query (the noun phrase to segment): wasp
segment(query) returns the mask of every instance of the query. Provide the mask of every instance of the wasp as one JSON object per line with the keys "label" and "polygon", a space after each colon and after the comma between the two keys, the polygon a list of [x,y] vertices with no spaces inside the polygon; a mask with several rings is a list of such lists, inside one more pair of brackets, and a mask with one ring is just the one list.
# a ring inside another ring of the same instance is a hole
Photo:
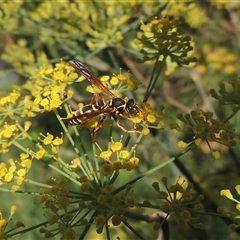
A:
{"label": "wasp", "polygon": [[110,115],[114,120],[117,126],[125,132],[138,132],[135,130],[128,130],[119,124],[119,119],[118,121],[117,116],[122,116],[120,117],[127,118],[122,114],[126,113],[132,116],[138,115],[141,111],[134,99],[122,98],[115,96],[88,68],[80,62],[75,60],[72,60],[68,62],[93,85],[95,86],[105,94],[109,99],[105,99],[99,94],[94,94],[92,99],[90,103],[75,111],[71,117],[61,119],[65,122],[68,122],[69,126],[82,124],[93,118],[97,116],[101,116],[101,118],[94,130],[94,139],[93,139],[96,144],[97,140],[97,131],[101,128],[106,117]]}

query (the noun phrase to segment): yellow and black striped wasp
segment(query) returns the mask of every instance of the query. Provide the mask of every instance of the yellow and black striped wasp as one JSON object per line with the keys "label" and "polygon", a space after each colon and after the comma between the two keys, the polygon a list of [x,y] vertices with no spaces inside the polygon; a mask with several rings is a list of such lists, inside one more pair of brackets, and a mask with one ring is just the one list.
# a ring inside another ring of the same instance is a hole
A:
{"label": "yellow and black striped wasp", "polygon": [[119,123],[117,116],[120,116],[126,118],[123,114],[126,113],[132,116],[138,115],[141,111],[134,99],[123,98],[117,97],[105,86],[103,84],[87,67],[80,62],[75,60],[68,61],[72,66],[80,73],[92,84],[102,91],[102,92],[110,98],[106,100],[99,94],[94,94],[94,95],[90,103],[86,105],[74,112],[73,111],[72,117],[61,119],[65,122],[67,122],[70,126],[74,125],[78,125],[86,122],[94,117],[102,115],[101,119],[97,125],[94,130],[94,139],[93,139],[96,144],[97,140],[97,132],[103,124],[105,118],[109,115],[113,118],[116,123],[116,125],[120,128],[125,132],[137,132],[134,130],[127,130],[122,126]]}

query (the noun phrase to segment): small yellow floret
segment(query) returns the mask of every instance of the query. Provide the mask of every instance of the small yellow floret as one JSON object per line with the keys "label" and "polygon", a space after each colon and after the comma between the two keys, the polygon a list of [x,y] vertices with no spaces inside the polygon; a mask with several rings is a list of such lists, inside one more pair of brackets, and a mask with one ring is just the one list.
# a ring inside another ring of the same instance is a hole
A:
{"label": "small yellow floret", "polygon": [[24,124],[24,130],[27,131],[30,127],[32,124],[30,121],[26,121]]}
{"label": "small yellow floret", "polygon": [[240,185],[236,185],[235,188],[235,189],[240,196]]}
{"label": "small yellow floret", "polygon": [[179,148],[185,148],[187,145],[187,143],[183,142],[185,141],[180,140],[177,145],[178,145]]}
{"label": "small yellow floret", "polygon": [[112,151],[104,151],[100,153],[100,157],[104,159],[105,160],[109,160],[112,154]]}
{"label": "small yellow floret", "polygon": [[220,157],[221,156],[219,151],[213,151],[212,154],[215,159],[219,159]]}
{"label": "small yellow floret", "polygon": [[120,151],[122,149],[123,145],[121,142],[113,142],[111,145],[111,149],[113,152]]}
{"label": "small yellow floret", "polygon": [[99,79],[103,82],[107,82],[109,80],[109,76],[103,76]]}
{"label": "small yellow floret", "polygon": [[119,83],[119,79],[118,78],[114,76],[115,77],[112,77],[110,81],[111,85],[113,85],[113,86],[118,84]]}
{"label": "small yellow floret", "polygon": [[120,151],[120,155],[119,153],[120,158],[124,159],[128,159],[129,155],[129,151],[125,150]]}
{"label": "small yellow floret", "polygon": [[234,199],[229,189],[224,189],[220,191],[220,195],[223,196],[224,196],[232,200],[234,200]]}
{"label": "small yellow floret", "polygon": [[202,139],[201,138],[197,138],[195,141],[195,145],[198,146],[200,146],[202,143]]}
{"label": "small yellow floret", "polygon": [[153,114],[149,114],[147,117],[147,121],[150,123],[152,123],[156,122],[156,118]]}
{"label": "small yellow floret", "polygon": [[240,204],[239,202],[236,206],[236,208],[239,212],[240,210]]}
{"label": "small yellow floret", "polygon": [[142,131],[142,134],[145,136],[149,135],[150,131],[148,128],[144,128]]}
{"label": "small yellow floret", "polygon": [[52,145],[58,146],[62,144],[63,143],[63,139],[61,138],[56,137],[52,143],[54,144]]}
{"label": "small yellow floret", "polygon": [[47,145],[52,143],[53,138],[54,138],[52,134],[47,134],[47,136],[45,137],[43,141],[44,145]]}

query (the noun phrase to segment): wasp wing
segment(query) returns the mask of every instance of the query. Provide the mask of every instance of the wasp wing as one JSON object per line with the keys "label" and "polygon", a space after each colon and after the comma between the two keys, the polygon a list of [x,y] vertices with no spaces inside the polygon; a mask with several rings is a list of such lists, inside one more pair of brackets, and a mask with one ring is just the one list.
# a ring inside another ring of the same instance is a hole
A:
{"label": "wasp wing", "polygon": [[73,113],[74,116],[67,118],[63,118],[62,120],[69,123],[69,125],[78,125],[87,122],[89,120],[102,114],[104,115],[113,113],[115,110],[116,109],[111,109],[107,108],[109,109],[101,109],[90,112],[85,113],[81,114],[77,114],[77,110],[75,113]]}
{"label": "wasp wing", "polygon": [[80,62],[75,60],[71,60],[70,62],[69,60],[70,65],[72,66],[80,73],[92,84],[99,88],[103,93],[112,98],[116,97],[115,96],[107,87],[103,85],[103,84],[88,68]]}

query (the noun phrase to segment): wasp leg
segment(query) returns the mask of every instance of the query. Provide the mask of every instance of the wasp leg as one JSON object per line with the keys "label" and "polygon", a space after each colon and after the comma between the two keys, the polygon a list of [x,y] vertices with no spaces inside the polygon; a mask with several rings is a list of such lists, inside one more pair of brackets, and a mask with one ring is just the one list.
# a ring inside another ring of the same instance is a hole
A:
{"label": "wasp leg", "polygon": [[101,152],[102,152],[102,150],[98,143],[97,142],[97,134],[98,130],[102,127],[103,123],[103,122],[105,119],[107,115],[106,113],[101,119],[100,122],[99,122],[94,130],[94,136],[93,140],[94,144],[98,147]]}
{"label": "wasp leg", "polygon": [[90,104],[99,106],[100,107],[104,106],[105,104],[104,98],[99,94],[97,93],[95,93],[92,98],[90,102]]}
{"label": "wasp leg", "polygon": [[[128,133],[140,133],[140,134],[143,132],[136,130],[128,130],[122,126],[120,125],[119,121],[116,116],[117,115],[112,115],[114,114],[110,115],[113,117],[115,122],[117,126],[125,132]],[[121,117],[123,117],[122,114]]]}

